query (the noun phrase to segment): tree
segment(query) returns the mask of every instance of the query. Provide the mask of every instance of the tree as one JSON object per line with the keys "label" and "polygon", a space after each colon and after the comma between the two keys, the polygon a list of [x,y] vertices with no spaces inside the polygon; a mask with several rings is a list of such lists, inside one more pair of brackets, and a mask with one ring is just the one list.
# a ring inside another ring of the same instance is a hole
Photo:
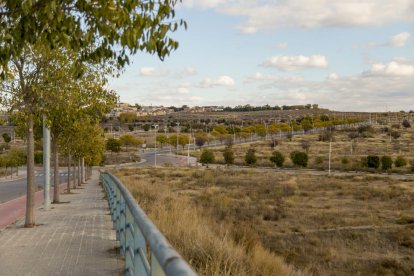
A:
{"label": "tree", "polygon": [[150,130],[151,126],[150,128],[150,125],[146,124],[143,126],[144,131],[146,131],[146,132]]}
{"label": "tree", "polygon": [[152,54],[157,54],[161,60],[178,47],[178,42],[168,37],[169,33],[175,31],[181,26],[186,27],[186,22],[182,20],[174,20],[175,14],[174,8],[178,1],[174,0],[157,1],[153,0],[143,1],[115,1],[98,0],[94,1],[82,0],[51,1],[47,0],[40,0],[36,1],[3,1],[0,8],[2,28],[0,35],[0,42],[2,46],[0,50],[0,74],[3,78],[7,77],[9,61],[22,56],[26,47],[35,47],[42,46],[48,51],[53,49],[62,48],[80,53],[76,62],[91,61],[98,63],[112,59],[119,68],[130,62],[128,56],[142,50]]}
{"label": "tree", "polygon": [[189,144],[189,142],[190,140],[188,135],[179,135],[178,140],[179,145],[181,145],[184,150],[184,146],[188,144]]}
{"label": "tree", "polygon": [[3,138],[5,143],[9,143],[11,140],[11,138],[9,134],[8,133],[4,133],[2,136]]}
{"label": "tree", "polygon": [[251,166],[256,164],[257,161],[255,153],[255,149],[251,148],[249,148],[245,156],[245,162],[246,164]]}
{"label": "tree", "polygon": [[201,155],[200,158],[200,162],[203,164],[209,164],[214,163],[215,159],[215,157],[213,151],[206,149],[204,150],[203,150]]}
{"label": "tree", "polygon": [[125,147],[125,151],[128,151],[128,146],[135,146],[143,144],[143,141],[140,139],[130,134],[124,134],[126,135],[122,135],[119,140],[120,140],[121,145],[124,145]]}
{"label": "tree", "polygon": [[[39,0],[37,1],[4,1],[0,7],[2,30],[0,34],[0,77],[9,81],[12,85],[7,85],[13,97],[2,97],[7,100],[11,100],[9,104],[15,108],[20,110],[25,121],[27,144],[27,187],[26,216],[25,227],[31,227],[35,226],[34,213],[34,142],[33,133],[35,116],[41,109],[42,102],[41,95],[44,87],[48,85],[48,80],[42,77],[42,69],[49,64],[44,58],[47,53],[55,49],[62,49],[66,51],[75,53],[74,60],[75,64],[79,65],[85,62],[97,64],[110,63],[116,68],[120,68],[129,62],[128,54],[134,54],[138,51],[145,51],[152,54],[156,53],[162,59],[178,47],[178,43],[167,36],[168,32],[175,32],[179,26],[186,25],[184,21],[174,21],[176,0],[157,1],[151,0],[144,2],[138,1],[116,2],[103,0],[91,1],[84,0],[76,1],[72,0],[62,1]],[[79,79],[83,74],[82,66],[75,66],[73,72]]]}
{"label": "tree", "polygon": [[177,135],[171,135],[168,139],[168,143],[172,146],[176,148],[178,147],[178,140]]}
{"label": "tree", "polygon": [[270,156],[270,161],[274,163],[276,166],[280,168],[283,167],[283,162],[284,164],[285,159],[284,155],[279,151],[273,151],[271,158]]}
{"label": "tree", "polygon": [[112,152],[116,152],[116,153],[120,152],[121,148],[121,144],[120,140],[113,138],[109,138],[106,143],[106,149]]}
{"label": "tree", "polygon": [[119,119],[120,123],[133,123],[137,118],[137,114],[134,112],[124,112],[119,115]]}
{"label": "tree", "polygon": [[208,140],[208,134],[204,132],[198,132],[194,134],[195,138],[195,142],[196,144],[200,149]]}
{"label": "tree", "polygon": [[307,167],[308,161],[308,155],[304,152],[296,151],[294,151],[290,153],[290,158],[293,164],[300,167]]}
{"label": "tree", "polygon": [[380,158],[378,156],[374,155],[368,155],[366,161],[367,159],[367,167],[370,168],[378,169],[380,165]]}
{"label": "tree", "polygon": [[381,159],[381,169],[386,171],[392,168],[393,161],[391,157],[389,156],[382,156]]}
{"label": "tree", "polygon": [[134,126],[132,125],[128,125],[128,130],[132,132],[134,130]]}
{"label": "tree", "polygon": [[234,153],[231,146],[227,146],[224,151],[223,153],[223,157],[225,162],[225,164],[230,165],[234,163]]}
{"label": "tree", "polygon": [[167,136],[160,134],[161,135],[157,135],[156,140],[160,145],[161,143],[161,147],[163,147],[163,145],[167,144],[169,140]]}
{"label": "tree", "polygon": [[403,167],[407,165],[407,163],[406,159],[402,156],[398,156],[394,162],[395,166],[398,167]]}

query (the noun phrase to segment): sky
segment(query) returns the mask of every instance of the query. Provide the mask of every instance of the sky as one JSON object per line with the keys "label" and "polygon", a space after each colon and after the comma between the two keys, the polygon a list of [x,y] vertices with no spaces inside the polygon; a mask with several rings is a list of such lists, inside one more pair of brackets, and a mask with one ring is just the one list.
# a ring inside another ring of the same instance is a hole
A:
{"label": "sky", "polygon": [[145,105],[189,106],[221,105],[226,106],[247,105],[274,105],[318,104],[322,107],[340,111],[387,111],[414,110],[414,0],[212,0],[183,0],[176,8],[176,19],[185,19],[189,27],[169,35],[179,42],[179,48],[163,61],[152,55],[141,53],[131,57],[131,63],[119,78],[110,80],[110,88],[118,93],[122,102]]}

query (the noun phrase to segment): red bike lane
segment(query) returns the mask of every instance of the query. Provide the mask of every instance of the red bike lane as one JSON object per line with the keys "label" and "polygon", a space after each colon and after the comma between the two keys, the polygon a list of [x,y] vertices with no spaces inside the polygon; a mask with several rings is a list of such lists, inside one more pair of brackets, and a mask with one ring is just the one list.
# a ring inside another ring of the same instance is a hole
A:
{"label": "red bike lane", "polygon": [[[6,227],[14,222],[20,218],[25,214],[26,206],[26,196],[22,196],[4,203],[0,204],[0,230]],[[39,207],[43,202],[43,190],[35,193],[35,208]],[[60,193],[64,192],[67,186],[67,182],[60,185]],[[50,189],[50,195],[53,195],[53,188]]]}

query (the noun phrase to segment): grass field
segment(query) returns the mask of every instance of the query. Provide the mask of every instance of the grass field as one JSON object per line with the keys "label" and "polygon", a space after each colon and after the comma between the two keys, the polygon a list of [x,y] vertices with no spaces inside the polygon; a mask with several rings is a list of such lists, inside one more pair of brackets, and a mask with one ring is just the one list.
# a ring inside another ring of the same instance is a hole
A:
{"label": "grass field", "polygon": [[[349,133],[354,132],[353,130],[343,131],[334,131],[333,136],[331,158],[331,169],[348,170],[363,169],[361,166],[361,158],[368,155],[390,155],[394,160],[398,156],[403,156],[407,161],[407,165],[399,168],[393,167],[392,171],[404,173],[411,172],[410,162],[413,162],[414,150],[414,128],[406,128],[392,129],[389,125],[388,128],[401,134],[398,139],[390,138],[389,133],[380,130],[388,126],[374,126],[375,132],[366,134],[366,137],[357,137],[352,141],[349,137]],[[250,147],[254,148],[256,152],[258,166],[273,166],[269,159],[273,150],[277,150],[283,153],[285,157],[285,167],[292,167],[293,165],[289,157],[290,152],[295,151],[306,151],[303,147],[304,143],[309,145],[308,151],[309,159],[308,167],[318,169],[328,169],[329,149],[329,142],[319,141],[319,134],[295,135],[291,141],[286,138],[276,139],[276,148],[271,148],[272,140],[262,141],[233,145],[233,149],[235,156],[235,164],[240,165],[245,165],[244,157],[247,151]],[[224,163],[223,153],[225,146],[213,147],[217,163]],[[200,150],[192,152],[192,155],[199,158],[201,154]]]}
{"label": "grass field", "polygon": [[116,172],[146,212],[179,252],[190,262],[201,275],[409,275],[414,274],[414,182],[361,176],[349,177],[329,177],[305,175],[293,176],[273,171],[247,170],[215,170],[203,168],[168,168],[124,169]]}

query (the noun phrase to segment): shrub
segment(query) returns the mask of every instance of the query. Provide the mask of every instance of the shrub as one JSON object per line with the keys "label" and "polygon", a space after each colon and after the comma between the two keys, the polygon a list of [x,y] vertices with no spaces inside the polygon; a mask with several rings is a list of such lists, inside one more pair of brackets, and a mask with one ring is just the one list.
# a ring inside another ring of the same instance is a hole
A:
{"label": "shrub", "polygon": [[354,131],[353,131],[349,133],[348,136],[350,139],[354,139],[359,137],[359,136],[358,132]]}
{"label": "shrub", "polygon": [[333,135],[331,131],[324,131],[320,134],[319,135],[318,140],[320,141],[324,141],[324,142],[333,140]]}
{"label": "shrub", "polygon": [[199,161],[203,164],[209,164],[214,163],[215,159],[215,157],[213,151],[206,149],[204,150],[203,150]]}
{"label": "shrub", "polygon": [[368,155],[366,161],[367,159],[367,167],[370,168],[378,169],[380,165],[380,158],[378,156],[374,155]]}
{"label": "shrub", "polygon": [[41,152],[35,152],[34,155],[34,160],[35,164],[43,164],[43,153]]}
{"label": "shrub", "polygon": [[319,165],[323,164],[324,160],[321,156],[317,156],[315,159],[315,164],[318,165]]}
{"label": "shrub", "polygon": [[394,162],[395,166],[398,167],[403,167],[407,165],[407,163],[406,159],[402,156],[398,156]]}
{"label": "shrub", "polygon": [[11,140],[11,138],[9,134],[8,133],[4,133],[2,136],[4,140],[4,142],[9,143]]}
{"label": "shrub", "polygon": [[400,132],[396,131],[392,131],[390,134],[392,138],[397,139],[401,136]]}
{"label": "shrub", "polygon": [[234,153],[231,146],[227,146],[229,147],[226,147],[223,153],[223,157],[226,164],[229,165],[234,163]]}
{"label": "shrub", "polygon": [[402,123],[402,126],[405,128],[410,128],[411,126],[411,125],[407,119],[404,119]]}
{"label": "shrub", "polygon": [[245,156],[245,163],[248,165],[252,165],[256,164],[257,160],[256,158],[255,151],[253,148],[250,148],[247,152]]}
{"label": "shrub", "polygon": [[392,124],[391,127],[396,129],[400,129],[400,124]]}
{"label": "shrub", "polygon": [[290,153],[290,157],[294,165],[302,167],[307,167],[308,159],[308,155],[304,152],[296,151],[294,151]]}
{"label": "shrub", "polygon": [[374,128],[370,125],[362,125],[357,128],[357,130],[360,134],[364,133],[368,133],[373,134],[376,132]]}
{"label": "shrub", "polygon": [[391,157],[389,156],[382,156],[381,159],[381,166],[382,170],[388,170],[392,168],[392,166],[393,162]]}
{"label": "shrub", "polygon": [[270,161],[274,163],[277,167],[283,167],[283,162],[284,164],[285,159],[284,155],[279,151],[274,151],[272,154],[271,158],[270,156]]}
{"label": "shrub", "polygon": [[349,159],[347,157],[343,157],[341,160],[342,165],[348,165],[349,163]]}
{"label": "shrub", "polygon": [[134,130],[134,126],[132,125],[128,125],[128,127],[129,131],[133,131]]}
{"label": "shrub", "polygon": [[151,127],[150,126],[149,124],[145,124],[143,127],[144,131],[149,131]]}

